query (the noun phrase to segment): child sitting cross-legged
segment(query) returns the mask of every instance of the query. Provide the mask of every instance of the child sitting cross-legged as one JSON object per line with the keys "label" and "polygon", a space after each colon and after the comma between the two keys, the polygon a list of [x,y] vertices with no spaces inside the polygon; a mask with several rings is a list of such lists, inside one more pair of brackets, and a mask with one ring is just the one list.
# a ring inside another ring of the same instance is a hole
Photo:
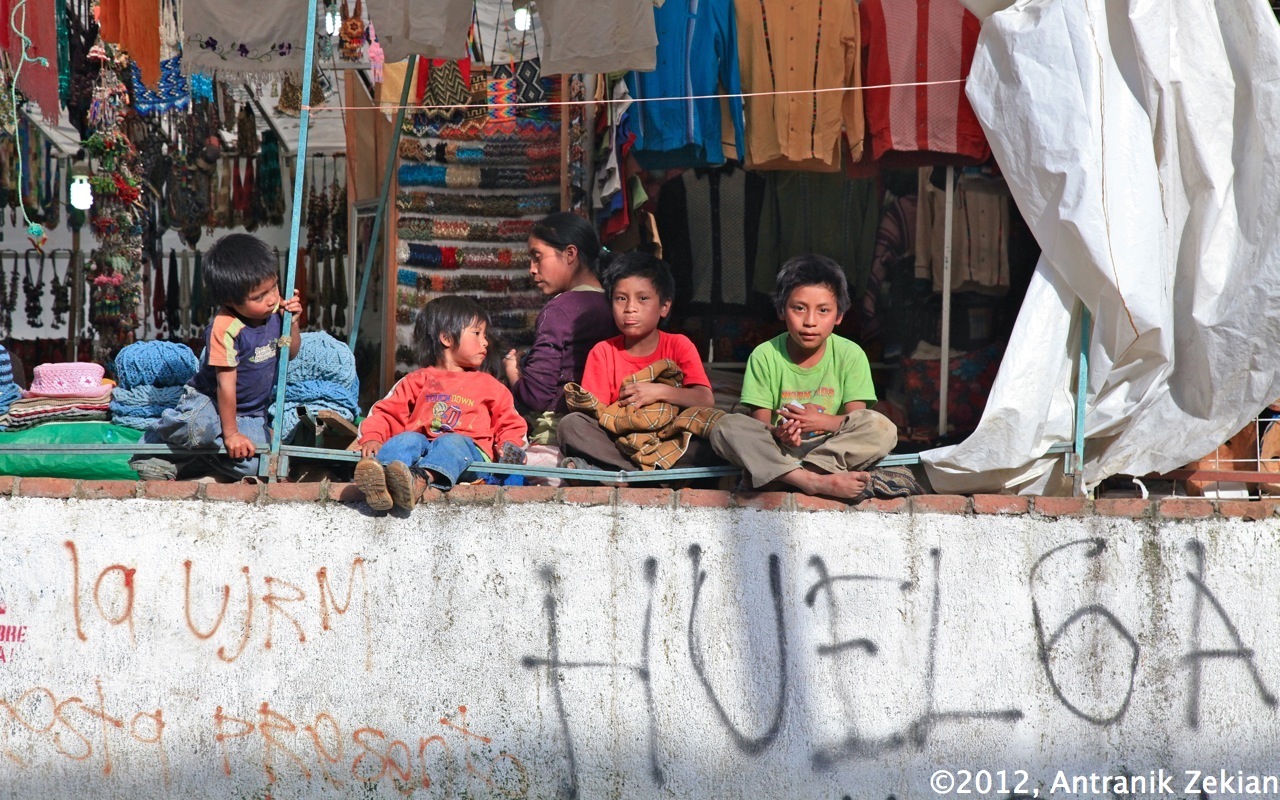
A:
{"label": "child sitting cross-legged", "polygon": [[744,470],[752,488],[758,489],[776,481],[808,494],[851,500],[867,497],[899,497],[923,492],[907,467],[874,467],[897,443],[897,428],[891,420],[868,407],[877,401],[867,357],[857,344],[832,332],[851,305],[845,275],[835,261],[820,255],[801,255],[788,260],[778,272],[773,300],[778,314],[788,331],[758,346],[750,355],[743,381],[741,403],[751,409],[750,415],[732,414],[721,418],[709,437],[715,452]]}
{"label": "child sitting cross-legged", "polygon": [[418,312],[414,330],[414,342],[422,367],[398,381],[386,397],[374,404],[360,428],[359,444],[362,457],[353,476],[372,510],[385,511],[395,506],[412,510],[428,486],[449,490],[473,462],[496,460],[521,463],[527,426],[515,408],[511,393],[498,379],[480,370],[488,353],[487,314],[473,298],[446,296],[432,300]]}
{"label": "child sitting cross-legged", "polygon": [[[676,284],[666,263],[646,253],[632,252],[618,256],[608,268],[604,278],[615,324],[622,334],[599,342],[589,352],[580,386],[568,383],[564,389],[570,407],[591,407],[595,413],[571,412],[560,421],[556,431],[566,467],[618,470],[701,466],[720,462],[704,439],[699,438],[722,412],[714,411],[714,394],[696,348],[686,336],[663,332],[657,327],[670,311]],[[654,432],[674,420],[682,433],[687,430],[699,435],[681,435],[664,443],[620,436],[619,418],[643,421],[643,408],[666,404],[652,414]],[[686,413],[673,420],[679,409],[696,409],[698,413]],[[674,451],[669,441],[680,442]]]}

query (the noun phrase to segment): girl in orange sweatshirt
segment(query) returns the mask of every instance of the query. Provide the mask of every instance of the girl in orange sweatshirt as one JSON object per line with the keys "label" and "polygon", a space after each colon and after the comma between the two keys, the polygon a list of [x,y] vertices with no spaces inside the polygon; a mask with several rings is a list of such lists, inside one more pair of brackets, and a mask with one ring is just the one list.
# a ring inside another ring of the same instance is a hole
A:
{"label": "girl in orange sweatshirt", "polygon": [[411,510],[427,485],[447,491],[474,461],[520,460],[528,426],[515,409],[511,392],[493,376],[479,370],[487,354],[487,314],[474,299],[448,295],[431,301],[418,312],[413,338],[422,367],[398,381],[386,397],[374,404],[360,428],[359,442],[362,458],[355,469],[355,480],[373,510],[384,511],[396,506]]}

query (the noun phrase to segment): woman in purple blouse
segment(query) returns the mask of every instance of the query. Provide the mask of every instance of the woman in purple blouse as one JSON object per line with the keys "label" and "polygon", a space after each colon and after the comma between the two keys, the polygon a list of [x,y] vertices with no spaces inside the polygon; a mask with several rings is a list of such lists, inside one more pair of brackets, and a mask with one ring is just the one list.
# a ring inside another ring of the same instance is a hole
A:
{"label": "woman in purple blouse", "polygon": [[535,225],[529,238],[530,275],[540,290],[551,298],[538,315],[533,343],[521,360],[514,349],[504,359],[507,377],[518,407],[530,422],[529,440],[531,445],[549,445],[554,443],[554,425],[567,411],[563,390],[565,383],[581,381],[588,352],[600,341],[618,335],[610,305],[599,280],[598,269],[601,248],[596,232],[590,223],[576,214],[560,212],[547,217]]}

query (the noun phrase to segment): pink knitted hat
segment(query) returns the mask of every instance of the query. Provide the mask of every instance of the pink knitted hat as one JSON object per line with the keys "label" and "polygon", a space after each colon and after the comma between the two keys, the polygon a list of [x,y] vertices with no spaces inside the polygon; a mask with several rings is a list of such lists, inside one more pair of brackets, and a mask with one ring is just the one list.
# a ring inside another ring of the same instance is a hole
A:
{"label": "pink knitted hat", "polygon": [[62,397],[79,398],[98,397],[104,394],[108,388],[103,383],[104,369],[101,365],[84,362],[68,362],[66,363],[49,363],[37,366],[33,370],[33,380],[25,396]]}

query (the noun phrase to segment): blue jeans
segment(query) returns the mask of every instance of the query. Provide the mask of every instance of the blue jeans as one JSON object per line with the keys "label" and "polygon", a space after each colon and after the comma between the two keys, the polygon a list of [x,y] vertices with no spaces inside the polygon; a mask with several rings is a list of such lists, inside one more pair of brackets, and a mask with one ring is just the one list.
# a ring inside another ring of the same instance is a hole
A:
{"label": "blue jeans", "polygon": [[472,439],[460,434],[444,434],[434,439],[417,432],[405,432],[392,437],[380,447],[375,457],[383,465],[398,461],[418,470],[426,470],[440,481],[432,480],[430,485],[441,490],[449,490],[455,484],[459,476],[474,462],[483,461],[484,456]]}
{"label": "blue jeans", "polygon": [[[223,446],[222,427],[215,400],[187,386],[176,408],[165,410],[162,416],[144,433],[144,442],[151,444],[168,444],[178,447],[194,449]],[[180,477],[216,473],[235,478],[257,476],[259,467],[259,456],[233,460],[222,453],[196,456],[184,456],[173,459],[178,466]],[[269,435],[265,417],[236,416],[238,431],[256,444],[269,444]]]}

